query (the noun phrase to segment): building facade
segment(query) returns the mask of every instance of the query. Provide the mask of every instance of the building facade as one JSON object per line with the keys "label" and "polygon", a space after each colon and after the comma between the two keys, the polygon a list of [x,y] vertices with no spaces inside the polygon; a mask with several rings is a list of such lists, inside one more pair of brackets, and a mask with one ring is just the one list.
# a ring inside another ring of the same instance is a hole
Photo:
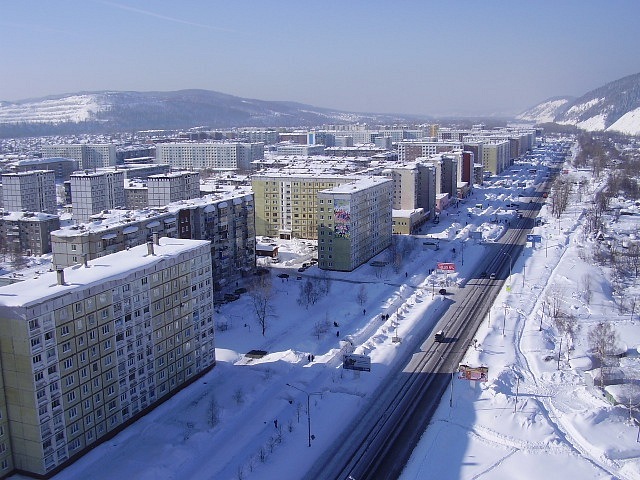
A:
{"label": "building facade", "polygon": [[210,169],[217,170],[251,170],[253,161],[264,158],[264,144],[260,143],[225,142],[209,142],[205,143],[185,142],[172,142],[170,143],[157,143],[156,148],[156,159],[158,163],[168,163],[173,169],[190,170]]}
{"label": "building facade", "polygon": [[71,174],[79,169],[79,164],[78,160],[67,158],[54,157],[52,158],[37,158],[18,161],[10,165],[10,169],[14,172],[30,172],[36,170],[50,170],[54,172],[56,181],[63,181],[68,180]]}
{"label": "building facade", "polygon": [[59,144],[55,145],[46,145],[42,146],[42,152],[44,157],[63,157],[77,160],[81,169],[90,170],[97,168],[113,166],[117,164],[116,148],[116,144]]}
{"label": "building facade", "polygon": [[115,171],[97,172],[77,172],[71,175],[70,181],[73,216],[74,220],[81,222],[85,222],[91,219],[93,215],[98,214],[106,210],[117,208],[124,208],[126,204],[124,189],[124,183],[125,173],[122,171]]}
{"label": "building facade", "polygon": [[99,267],[90,262],[80,268],[69,268],[43,274],[38,278],[0,288],[0,351],[3,382],[0,386],[0,426],[5,434],[0,439],[0,474],[22,472],[32,475],[51,475],[116,433],[215,366],[215,353],[210,248],[206,241],[160,239],[157,244],[143,245],[101,259]]}
{"label": "building facade", "polygon": [[55,179],[55,172],[48,170],[38,170],[27,172],[2,174],[2,205],[5,210],[19,212],[23,211],[38,212],[43,212],[51,214],[55,214],[57,210]]}
{"label": "building facade", "polygon": [[318,192],[318,267],[327,270],[351,271],[366,262],[391,244],[392,234],[392,205],[393,181],[383,177],[368,177]]}
{"label": "building facade", "polygon": [[60,228],[60,221],[57,215],[48,214],[40,212],[4,212],[0,217],[0,250],[4,253],[24,255],[30,256],[35,255],[43,255],[52,251],[50,234]]}
{"label": "building facade", "polygon": [[356,180],[358,177],[342,175],[314,174],[292,174],[275,172],[252,175],[252,188],[256,198],[255,211],[255,226],[257,235],[268,236],[286,239],[295,238],[316,239],[318,231],[318,209],[317,196],[320,191]]}
{"label": "building facade", "polygon": [[148,189],[148,207],[161,207],[180,200],[188,200],[200,197],[200,175],[196,172],[173,172],[165,174],[149,176],[146,181]]}
{"label": "building facade", "polygon": [[90,260],[144,244],[152,239],[155,234],[163,237],[204,240],[210,241],[212,274],[216,291],[255,270],[255,245],[254,196],[246,193],[212,195],[159,208],[139,211],[119,211],[104,214],[93,223],[71,226],[52,232],[51,239],[54,265],[64,267],[82,263],[86,257]]}

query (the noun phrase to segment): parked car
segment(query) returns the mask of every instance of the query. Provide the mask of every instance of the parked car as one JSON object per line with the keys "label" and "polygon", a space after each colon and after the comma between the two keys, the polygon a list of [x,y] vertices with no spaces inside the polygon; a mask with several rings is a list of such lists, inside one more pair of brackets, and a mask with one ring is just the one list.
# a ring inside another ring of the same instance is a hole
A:
{"label": "parked car", "polygon": [[445,338],[443,330],[439,330],[439,331],[435,333],[434,338],[435,341],[438,342],[443,342]]}
{"label": "parked car", "polygon": [[439,291],[439,294],[442,295],[446,295],[447,293],[447,292],[445,288],[441,288]]}
{"label": "parked car", "polygon": [[234,292],[236,295],[240,295],[247,292],[247,289],[244,287],[240,287],[236,289],[235,288]]}

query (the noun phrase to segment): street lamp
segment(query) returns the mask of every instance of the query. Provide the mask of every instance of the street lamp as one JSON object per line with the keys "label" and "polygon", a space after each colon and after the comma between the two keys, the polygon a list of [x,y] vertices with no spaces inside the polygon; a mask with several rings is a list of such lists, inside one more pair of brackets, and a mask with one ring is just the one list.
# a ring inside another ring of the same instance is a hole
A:
{"label": "street lamp", "polygon": [[315,395],[321,395],[321,392],[308,392],[293,385],[286,383],[286,385],[299,391],[307,395],[307,406],[308,428],[308,447],[311,447],[311,438],[312,440],[311,431],[310,407],[310,396]]}
{"label": "street lamp", "polygon": [[503,254],[508,256],[510,260],[509,263],[509,272],[510,270],[509,277],[509,281],[510,283],[512,272],[512,257],[510,253],[506,252],[503,253]]}

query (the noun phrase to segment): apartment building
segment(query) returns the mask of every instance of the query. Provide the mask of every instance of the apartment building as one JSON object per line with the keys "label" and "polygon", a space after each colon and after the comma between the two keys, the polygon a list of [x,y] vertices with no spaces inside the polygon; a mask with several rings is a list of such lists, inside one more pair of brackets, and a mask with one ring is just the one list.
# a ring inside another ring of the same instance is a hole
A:
{"label": "apartment building", "polygon": [[251,170],[253,161],[262,159],[264,155],[264,144],[260,143],[226,142],[208,142],[204,143],[188,142],[172,142],[168,143],[157,143],[156,148],[156,159],[158,163],[168,163],[173,169],[188,170],[211,169],[216,170]]}
{"label": "apartment building", "polygon": [[7,211],[18,211],[43,212],[51,214],[55,214],[57,210],[55,179],[55,172],[48,170],[35,170],[37,171],[1,174],[2,186],[2,206]]}
{"label": "apartment building", "polygon": [[78,160],[68,158],[55,157],[51,158],[37,158],[21,160],[13,163],[9,166],[10,170],[15,173],[26,172],[31,172],[37,170],[50,170],[54,172],[56,181],[63,181],[68,180],[71,174],[79,169],[79,164]]}
{"label": "apartment building", "polygon": [[0,217],[0,251],[5,253],[25,255],[42,255],[51,252],[51,241],[50,236],[52,232],[60,229],[60,221],[59,216],[40,212],[12,212],[4,211]]}
{"label": "apartment building", "polygon": [[384,177],[370,177],[343,184],[318,192],[318,264],[321,269],[344,271],[351,271],[366,262],[391,244],[392,232],[392,205],[393,181]]}
{"label": "apartment building", "polygon": [[77,172],[71,175],[70,180],[71,195],[73,212],[73,218],[78,222],[85,222],[90,220],[92,216],[101,213],[102,211],[117,208],[124,208],[126,203],[124,189],[124,183],[125,173],[122,171],[113,170],[115,171]]}
{"label": "apartment building", "polygon": [[0,356],[1,360],[0,411],[0,476],[18,472],[36,476],[50,476],[112,436],[201,376],[215,365],[215,354],[210,247],[207,241],[157,239],[157,243],[139,246],[101,258],[98,265],[90,261],[84,265],[45,273],[39,277],[0,288]]}
{"label": "apartment building", "polygon": [[153,207],[161,207],[180,200],[188,200],[200,197],[200,176],[198,172],[173,172],[164,174],[149,176],[146,181],[148,189],[148,206]]}
{"label": "apartment building", "polygon": [[305,157],[306,156],[316,155],[320,155],[324,154],[325,149],[324,145],[319,144],[315,145],[307,144],[285,143],[281,143],[276,146],[276,154],[280,155],[299,156]]}
{"label": "apartment building", "polygon": [[450,152],[456,150],[462,150],[463,146],[462,142],[443,142],[435,141],[413,140],[407,140],[398,143],[398,161],[403,162],[408,162],[413,161],[420,157],[427,157],[438,154]]}
{"label": "apartment building", "polygon": [[42,146],[42,153],[44,157],[62,157],[74,159],[79,162],[80,169],[89,170],[116,165],[117,161],[116,148],[116,144],[58,144],[54,145],[46,145]]}
{"label": "apartment building", "polygon": [[210,241],[212,270],[216,291],[255,270],[255,243],[254,196],[246,190],[234,189],[227,193],[212,195],[167,205],[161,208],[153,208],[137,211],[110,211],[94,217],[94,222],[62,228],[51,233],[51,240],[54,265],[64,267],[82,263],[85,258],[90,260],[144,244],[153,238],[154,233],[164,237],[205,240]]}
{"label": "apartment building", "polygon": [[318,208],[317,198],[320,191],[356,180],[357,176],[317,173],[295,173],[273,172],[252,175],[252,187],[255,197],[255,227],[257,235],[268,236],[286,239],[297,238],[316,239],[318,231]]}

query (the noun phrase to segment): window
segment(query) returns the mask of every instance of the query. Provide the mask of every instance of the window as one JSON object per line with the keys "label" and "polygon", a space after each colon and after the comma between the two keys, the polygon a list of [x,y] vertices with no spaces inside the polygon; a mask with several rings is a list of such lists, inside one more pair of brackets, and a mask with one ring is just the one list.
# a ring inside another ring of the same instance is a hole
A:
{"label": "window", "polygon": [[[72,402],[75,400],[76,396],[75,391],[72,391],[67,394],[67,400],[68,402]],[[74,406],[72,410],[76,409],[77,412],[76,406],[75,408]]]}
{"label": "window", "polygon": [[71,350],[71,346],[70,342],[66,342],[62,344],[62,351],[63,353],[68,352]]}
{"label": "window", "polygon": [[67,370],[73,367],[73,357],[71,357],[69,358],[64,360],[64,369]]}
{"label": "window", "polygon": [[39,353],[38,355],[34,355],[32,358],[32,363],[34,364],[38,363],[42,361],[42,357]]}

